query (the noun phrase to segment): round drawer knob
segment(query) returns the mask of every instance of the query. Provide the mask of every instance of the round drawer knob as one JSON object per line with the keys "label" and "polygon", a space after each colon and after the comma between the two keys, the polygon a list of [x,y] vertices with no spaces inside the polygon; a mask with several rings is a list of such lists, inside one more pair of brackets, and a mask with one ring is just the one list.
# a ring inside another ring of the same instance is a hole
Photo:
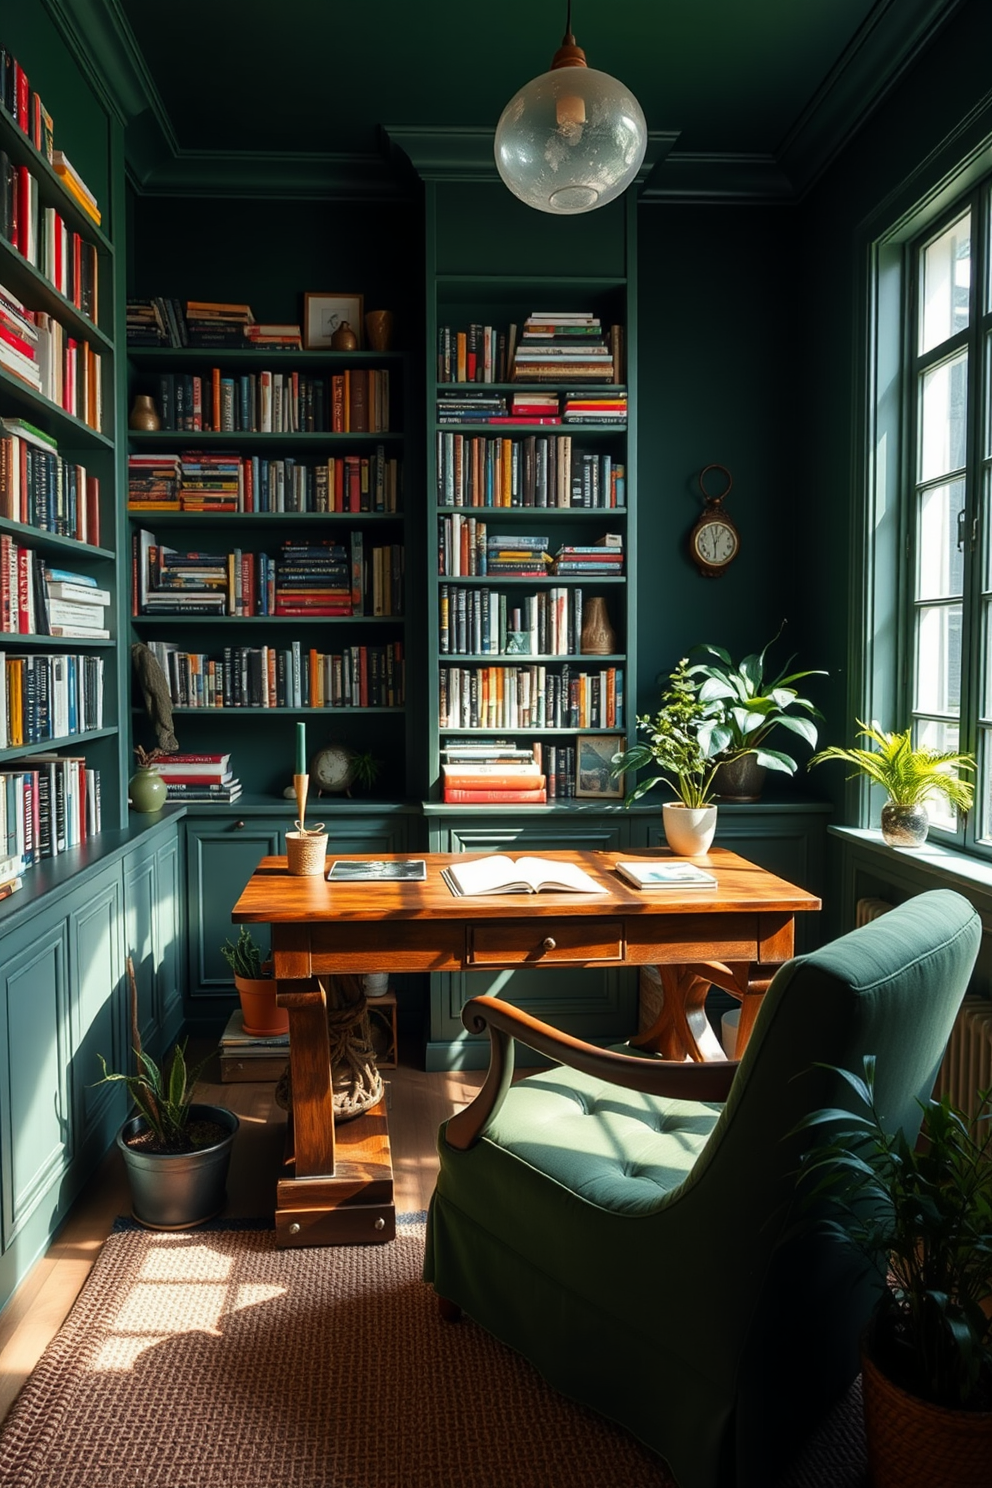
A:
{"label": "round drawer knob", "polygon": [[294,1235],[299,1234],[301,1230],[301,1225],[297,1222],[292,1222],[289,1227],[289,1234]]}
{"label": "round drawer knob", "polygon": [[374,1229],[377,1231],[382,1231],[385,1227],[385,1220],[380,1216],[374,1221]]}
{"label": "round drawer knob", "polygon": [[233,823],[233,830],[242,830],[246,827],[246,823],[243,819],[239,819]]}
{"label": "round drawer knob", "polygon": [[546,937],[542,943],[542,949],[546,951],[553,951],[556,947],[556,942],[554,938],[550,937]]}

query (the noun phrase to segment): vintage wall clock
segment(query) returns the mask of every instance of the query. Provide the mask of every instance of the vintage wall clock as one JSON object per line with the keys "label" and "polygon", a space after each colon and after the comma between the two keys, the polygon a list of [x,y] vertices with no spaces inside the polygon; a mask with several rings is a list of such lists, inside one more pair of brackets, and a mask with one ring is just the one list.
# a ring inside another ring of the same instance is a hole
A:
{"label": "vintage wall clock", "polygon": [[[733,521],[725,511],[723,505],[732,488],[733,481],[729,470],[718,464],[710,464],[702,470],[698,478],[705,505],[690,535],[690,553],[702,576],[717,577],[726,572],[730,564],[738,555],[740,548],[740,535]],[[726,479],[725,487],[718,495],[711,495],[707,490],[705,482],[710,472],[720,472]]]}
{"label": "vintage wall clock", "polygon": [[354,782],[356,773],[355,753],[345,745],[331,744],[316,752],[310,762],[310,782],[319,795],[346,792]]}

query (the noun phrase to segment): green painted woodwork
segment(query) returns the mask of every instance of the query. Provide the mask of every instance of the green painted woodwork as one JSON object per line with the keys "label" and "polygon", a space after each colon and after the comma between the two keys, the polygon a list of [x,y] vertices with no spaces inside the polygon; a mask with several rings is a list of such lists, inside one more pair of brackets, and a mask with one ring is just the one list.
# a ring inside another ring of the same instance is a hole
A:
{"label": "green painted woodwork", "polygon": [[123,1070],[128,1059],[130,1022],[126,1004],[127,990],[124,971],[123,940],[122,886],[120,869],[115,866],[100,873],[93,882],[67,896],[62,906],[67,916],[70,961],[72,1054],[70,1064],[74,1123],[73,1156],[92,1142],[99,1152],[109,1145],[122,1114],[122,1102],[117,1086],[97,1084],[101,1073],[98,1055],[104,1055],[111,1070]]}

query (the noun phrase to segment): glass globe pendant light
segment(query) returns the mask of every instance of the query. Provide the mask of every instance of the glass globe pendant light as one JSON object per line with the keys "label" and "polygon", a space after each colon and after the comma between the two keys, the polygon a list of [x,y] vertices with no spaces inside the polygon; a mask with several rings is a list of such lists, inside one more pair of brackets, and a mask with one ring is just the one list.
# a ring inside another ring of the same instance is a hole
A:
{"label": "glass globe pendant light", "polygon": [[610,75],[588,68],[583,50],[577,46],[571,28],[571,4],[568,0],[566,31],[549,71],[526,84],[505,106],[495,133],[495,163],[504,183],[522,202],[538,210],[558,215],[579,214],[601,206],[619,196],[635,178],[646,152],[647,128],[643,112],[628,88]]}

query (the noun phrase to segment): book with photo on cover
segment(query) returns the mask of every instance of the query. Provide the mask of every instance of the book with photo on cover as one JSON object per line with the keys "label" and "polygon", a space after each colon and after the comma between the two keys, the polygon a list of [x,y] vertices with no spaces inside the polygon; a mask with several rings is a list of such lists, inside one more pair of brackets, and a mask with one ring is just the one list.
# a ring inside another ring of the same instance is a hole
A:
{"label": "book with photo on cover", "polygon": [[568,861],[552,861],[535,857],[522,857],[515,860],[503,855],[492,855],[484,858],[451,865],[441,872],[451,891],[460,896],[522,892],[537,893],[543,890],[585,893],[603,893],[607,890],[575,864]]}
{"label": "book with photo on cover", "polygon": [[335,860],[326,874],[327,880],[333,882],[365,882],[426,881],[426,861],[422,859],[408,860],[365,860],[355,861]]}
{"label": "book with photo on cover", "polygon": [[616,867],[618,872],[637,888],[669,887],[673,888],[714,887],[718,884],[715,876],[691,863],[684,861],[642,861],[638,862],[617,862]]}

